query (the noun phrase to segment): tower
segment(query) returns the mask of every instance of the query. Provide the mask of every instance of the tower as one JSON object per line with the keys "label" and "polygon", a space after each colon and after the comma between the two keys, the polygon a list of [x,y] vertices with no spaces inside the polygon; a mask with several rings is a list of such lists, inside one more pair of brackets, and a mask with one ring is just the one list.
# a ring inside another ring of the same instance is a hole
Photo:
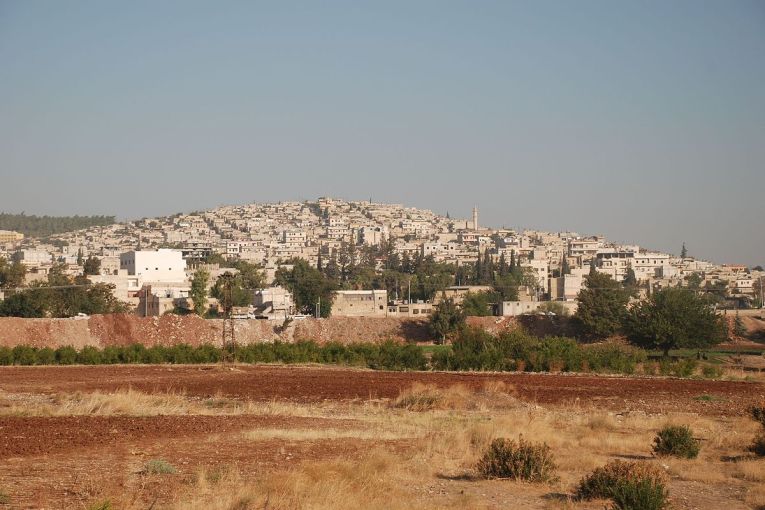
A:
{"label": "tower", "polygon": [[472,218],[473,228],[474,230],[478,230],[478,210],[477,206],[474,206],[472,213]]}

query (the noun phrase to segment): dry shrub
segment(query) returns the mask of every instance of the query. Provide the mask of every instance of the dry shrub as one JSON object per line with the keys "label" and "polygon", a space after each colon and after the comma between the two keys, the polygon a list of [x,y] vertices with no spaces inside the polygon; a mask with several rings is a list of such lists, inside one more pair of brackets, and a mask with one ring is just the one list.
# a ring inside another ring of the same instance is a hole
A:
{"label": "dry shrub", "polygon": [[498,409],[514,407],[518,404],[515,388],[500,381],[486,381],[480,389],[474,390],[461,384],[457,384],[444,388],[440,388],[435,385],[416,382],[409,387],[401,391],[398,397],[391,402],[392,407],[421,412],[433,410],[465,410]]}
{"label": "dry shrub", "polygon": [[758,404],[750,408],[750,414],[753,419],[759,423],[765,428],[765,401],[763,401]]}
{"label": "dry shrub", "polygon": [[734,474],[735,477],[741,479],[754,482],[765,482],[765,463],[761,460],[746,460],[736,462]]}
{"label": "dry shrub", "polygon": [[663,456],[671,456],[689,459],[697,458],[700,450],[700,441],[694,438],[692,430],[686,426],[670,426],[663,427],[654,438],[654,443],[653,450],[656,455]]}
{"label": "dry shrub", "polygon": [[765,456],[765,433],[762,433],[755,437],[753,442],[748,449],[753,453],[758,456]]}
{"label": "dry shrub", "polygon": [[501,438],[494,440],[477,464],[477,471],[485,478],[511,478],[517,480],[523,480],[535,482],[543,482],[553,479],[556,468],[550,448],[547,444],[531,443],[521,438],[517,441]]}
{"label": "dry shrub", "polygon": [[617,460],[596,469],[590,474],[581,480],[576,490],[576,499],[613,499],[616,508],[623,510],[659,510],[665,508],[667,504],[666,474],[659,468],[651,464],[640,462],[625,462]]}

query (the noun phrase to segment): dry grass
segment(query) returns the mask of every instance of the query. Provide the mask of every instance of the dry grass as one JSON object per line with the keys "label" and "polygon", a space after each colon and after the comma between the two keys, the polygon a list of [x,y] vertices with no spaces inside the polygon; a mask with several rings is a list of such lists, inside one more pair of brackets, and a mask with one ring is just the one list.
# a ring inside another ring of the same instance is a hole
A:
{"label": "dry grass", "polygon": [[[641,459],[666,470],[673,481],[723,487],[738,486],[751,509],[765,504],[765,460],[746,459],[727,463],[721,458],[742,456],[760,426],[746,416],[726,418],[681,414],[648,415],[639,411],[619,414],[589,406],[577,405],[546,408],[518,400],[512,387],[494,384],[473,391],[464,386],[441,388],[419,384],[402,391],[394,401],[368,401],[303,404],[284,402],[243,402],[227,398],[197,399],[180,394],[147,394],[132,390],[38,397],[0,394],[0,415],[142,415],[241,414],[349,419],[349,424],[327,428],[257,429],[243,432],[244,438],[253,442],[264,441],[305,442],[340,441],[347,439],[368,441],[369,451],[359,452],[360,460],[343,459],[306,462],[286,471],[248,471],[236,466],[205,468],[190,482],[182,484],[170,502],[178,509],[330,509],[469,508],[498,507],[501,495],[511,495],[505,507],[564,508],[590,508],[563,498],[543,498],[548,494],[570,494],[582,476],[615,459]],[[504,481],[476,481],[475,464],[493,439],[522,437],[528,441],[549,444],[561,479],[536,487]],[[653,459],[651,449],[655,432],[668,423],[690,426],[702,441],[701,455],[695,460]],[[394,453],[382,451],[383,440],[398,445]],[[118,508],[137,508],[129,500]],[[693,499],[692,492],[682,496]]]}
{"label": "dry grass", "polygon": [[486,508],[472,497],[463,495],[455,495],[451,501],[434,502],[425,497],[413,500],[406,484],[410,477],[404,469],[398,457],[381,450],[375,450],[357,462],[340,460],[307,463],[292,471],[271,474],[254,481],[247,482],[237,470],[228,470],[221,476],[203,472],[198,475],[195,483],[173,508],[193,510],[269,509],[278,510],[309,509],[313,510],[378,509],[402,510],[415,507],[425,509],[448,508]]}
{"label": "dry grass", "polygon": [[482,411],[516,407],[520,405],[515,388],[500,381],[487,381],[480,390],[476,391],[459,384],[444,388],[441,388],[431,384],[424,384],[417,382],[400,392],[399,396],[391,402],[391,407],[415,411],[444,410]]}

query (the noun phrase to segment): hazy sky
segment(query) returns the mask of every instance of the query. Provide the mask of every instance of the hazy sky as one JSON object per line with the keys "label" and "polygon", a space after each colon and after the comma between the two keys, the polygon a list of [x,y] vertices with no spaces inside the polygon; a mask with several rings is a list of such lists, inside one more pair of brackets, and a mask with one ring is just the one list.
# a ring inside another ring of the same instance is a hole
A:
{"label": "hazy sky", "polygon": [[601,233],[612,239],[677,253],[685,240],[692,255],[728,263],[765,264],[765,1],[466,1],[230,2],[0,0],[0,211],[45,214],[115,214],[124,219],[240,203],[305,199],[323,196],[396,202],[465,217],[477,203],[483,224]]}

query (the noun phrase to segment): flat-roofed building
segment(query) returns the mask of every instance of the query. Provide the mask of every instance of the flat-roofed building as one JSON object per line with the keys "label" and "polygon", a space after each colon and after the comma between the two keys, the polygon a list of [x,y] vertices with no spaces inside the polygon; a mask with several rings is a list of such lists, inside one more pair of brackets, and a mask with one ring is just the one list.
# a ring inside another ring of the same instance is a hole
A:
{"label": "flat-roofed building", "polygon": [[378,317],[383,317],[387,316],[387,290],[343,290],[335,292],[333,300],[332,311],[332,316]]}

